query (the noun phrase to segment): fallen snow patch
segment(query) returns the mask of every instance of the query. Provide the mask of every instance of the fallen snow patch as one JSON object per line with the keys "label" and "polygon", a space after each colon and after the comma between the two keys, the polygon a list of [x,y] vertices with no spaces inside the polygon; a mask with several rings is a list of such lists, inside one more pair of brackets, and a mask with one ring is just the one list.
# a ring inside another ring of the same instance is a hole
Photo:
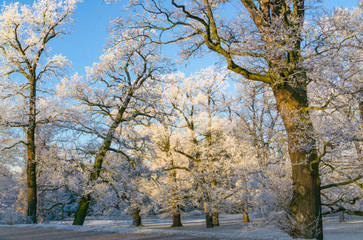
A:
{"label": "fallen snow patch", "polygon": [[[168,227],[172,224],[170,219],[161,219],[155,216],[151,216],[143,218],[143,227],[135,227],[131,226],[131,219],[108,220],[104,219],[91,219],[86,221],[84,226],[73,226],[71,221],[54,222],[47,224],[26,224],[10,225],[10,227],[35,227],[48,228],[60,230],[96,232],[130,233],[134,233],[151,235],[156,234],[166,234],[174,236],[185,236],[221,239],[235,239],[258,240],[293,240],[289,235],[274,227],[268,226],[262,227],[257,222],[247,223],[242,223],[242,215],[221,215],[220,220],[221,226],[208,229],[205,228],[204,221],[201,217],[192,216],[186,217],[182,220],[184,227],[174,228]],[[351,217],[344,223],[340,223],[337,216],[324,217],[324,240],[363,240],[363,217]]]}

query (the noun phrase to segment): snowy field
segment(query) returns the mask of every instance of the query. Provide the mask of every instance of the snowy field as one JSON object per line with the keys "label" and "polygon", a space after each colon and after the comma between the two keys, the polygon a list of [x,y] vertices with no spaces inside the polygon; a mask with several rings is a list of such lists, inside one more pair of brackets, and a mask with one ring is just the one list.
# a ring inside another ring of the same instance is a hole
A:
{"label": "snowy field", "polygon": [[[102,236],[101,232],[105,234],[103,239],[107,239],[109,233],[125,234],[125,239],[133,239],[133,235],[137,239],[226,239],[244,239],[248,240],[277,239],[293,239],[275,227],[264,226],[260,223],[254,222],[246,224],[241,222],[242,215],[222,215],[220,219],[221,226],[210,229],[206,229],[203,217],[186,217],[182,219],[184,227],[178,228],[170,228],[171,222],[169,219],[161,219],[155,216],[148,216],[143,219],[143,227],[130,227],[131,219],[127,217],[123,219],[112,220],[98,219],[90,219],[86,221],[84,226],[71,226],[72,221],[52,222],[47,224],[27,225],[21,224],[8,226],[4,225],[0,225],[0,239],[4,239],[1,235],[1,228],[6,231],[6,228],[42,228],[66,231],[87,232],[91,232],[98,236]],[[363,217],[348,216],[345,223],[339,223],[338,217],[334,216],[324,217],[324,240],[363,240]],[[147,238],[140,238],[140,236],[147,236]],[[88,239],[86,238],[76,238],[79,239]]]}

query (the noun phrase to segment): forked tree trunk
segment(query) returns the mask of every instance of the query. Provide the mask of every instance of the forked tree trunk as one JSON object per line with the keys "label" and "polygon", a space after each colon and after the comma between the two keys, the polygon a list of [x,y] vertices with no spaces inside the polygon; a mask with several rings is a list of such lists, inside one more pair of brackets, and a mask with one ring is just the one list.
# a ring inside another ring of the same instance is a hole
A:
{"label": "forked tree trunk", "polygon": [[215,210],[212,215],[213,226],[220,226],[219,221],[219,214],[217,210]]}
{"label": "forked tree trunk", "polygon": [[210,228],[214,227],[213,222],[213,217],[208,203],[204,202],[204,208],[206,223],[206,228]]}
{"label": "forked tree trunk", "polygon": [[35,141],[36,119],[36,80],[31,78],[30,85],[29,107],[28,120],[28,127],[26,132],[27,144],[27,164],[26,168],[27,172],[27,186],[28,190],[27,195],[28,204],[27,211],[28,223],[37,223],[37,191],[36,168],[36,150]]}
{"label": "forked tree trunk", "polygon": [[283,120],[288,137],[288,146],[292,167],[293,195],[292,201],[290,206],[293,220],[291,224],[292,228],[290,234],[293,237],[312,239],[323,239],[322,225],[320,189],[319,164],[316,149],[313,128],[310,118],[306,109],[307,105],[307,95],[306,90],[299,88],[293,89],[286,84],[282,84],[273,88],[278,110]]}
{"label": "forked tree trunk", "polygon": [[133,221],[132,225],[135,226],[140,227],[138,226],[142,226],[142,220],[140,214],[140,210],[137,206],[136,210],[135,208],[132,214],[133,216]]}

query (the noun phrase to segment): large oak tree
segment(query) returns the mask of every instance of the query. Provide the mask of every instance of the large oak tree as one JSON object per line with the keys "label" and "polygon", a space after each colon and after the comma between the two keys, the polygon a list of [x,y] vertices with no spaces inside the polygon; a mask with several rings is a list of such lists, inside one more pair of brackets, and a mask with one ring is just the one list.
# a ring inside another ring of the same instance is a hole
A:
{"label": "large oak tree", "polygon": [[[303,52],[306,43],[303,34],[303,27],[305,19],[306,1],[302,0],[243,0],[239,1],[199,0],[186,2],[173,0],[169,1],[131,1],[130,5],[135,11],[130,20],[120,19],[118,24],[136,29],[143,29],[142,36],[147,36],[151,42],[162,44],[178,42],[182,49],[182,55],[187,58],[193,55],[207,51],[211,51],[218,54],[227,64],[229,69],[249,80],[262,82],[270,86],[274,94],[278,111],[283,121],[288,138],[288,150],[292,166],[293,190],[289,213],[290,225],[289,234],[294,237],[323,239],[320,194],[319,161],[317,154],[313,127],[309,113],[310,108],[308,99],[307,88],[309,81],[304,63],[305,56]],[[139,32],[129,38],[141,37]]]}

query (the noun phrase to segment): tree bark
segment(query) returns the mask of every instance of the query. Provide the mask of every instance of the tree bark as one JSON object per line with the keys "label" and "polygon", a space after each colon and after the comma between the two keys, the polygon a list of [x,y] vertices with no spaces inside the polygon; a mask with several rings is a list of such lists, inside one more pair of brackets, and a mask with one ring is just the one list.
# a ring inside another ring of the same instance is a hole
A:
{"label": "tree bark", "polygon": [[243,187],[242,192],[243,190],[242,200],[243,198],[242,206],[243,222],[246,222],[244,223],[250,222],[248,214],[246,209],[247,209],[248,198],[247,179],[245,176],[242,176],[243,182]]}
{"label": "tree bark", "polygon": [[276,99],[278,110],[283,120],[288,137],[288,146],[292,167],[293,192],[292,201],[290,207],[293,220],[290,235],[293,237],[312,239],[323,239],[322,224],[320,189],[319,164],[315,145],[315,140],[313,136],[313,127],[308,114],[305,110],[307,106],[307,92],[303,89],[294,89],[286,83],[272,88]]}
{"label": "tree bark", "polygon": [[[220,226],[219,221],[219,216],[218,209],[215,205],[215,203],[213,200],[212,203],[213,209],[211,213],[212,217],[212,221],[213,227],[216,226]],[[214,190],[217,184],[217,181],[214,179],[211,184],[212,185],[212,189]]]}
{"label": "tree bark", "polygon": [[220,226],[219,221],[219,214],[217,210],[213,212],[212,217],[213,226]]}
{"label": "tree bark", "polygon": [[[36,163],[34,162],[29,162],[29,160],[28,159],[27,168],[27,186],[28,190],[27,195],[28,203],[27,210],[27,214],[28,220],[27,218],[27,223],[37,223],[37,194],[36,173]],[[28,153],[29,155],[29,151],[28,149]]]}
{"label": "tree bark", "polygon": [[[134,90],[130,89],[123,105],[119,110],[117,116],[109,128],[106,136],[102,145],[97,152],[93,168],[93,170],[90,175],[89,182],[93,182],[99,177],[102,167],[103,162],[107,152],[108,152],[111,145],[117,128],[122,121],[123,115],[127,108],[127,107],[133,96],[133,91]],[[80,201],[73,224],[74,225],[83,225],[91,199],[91,195],[89,193],[87,196],[83,196]]]}
{"label": "tree bark", "polygon": [[142,220],[140,214],[140,210],[137,206],[136,210],[135,208],[132,214],[133,216],[133,221],[132,225],[135,226],[140,227],[138,226],[142,226]]}
{"label": "tree bark", "polygon": [[180,212],[178,213],[174,213],[172,219],[173,217],[173,222],[171,226],[172,227],[181,227],[183,226],[181,222],[181,216]]}
{"label": "tree bark", "polygon": [[340,212],[339,215],[339,221],[340,223],[345,222],[345,219],[344,212]]}
{"label": "tree bark", "polygon": [[213,223],[213,219],[212,214],[208,213],[205,213],[206,224],[206,228],[212,228],[214,227]]}
{"label": "tree bark", "polygon": [[[363,152],[361,146],[361,142],[363,139],[363,102],[362,97],[363,99],[363,93],[361,93],[361,95],[359,97],[359,133],[359,137],[360,141],[354,141],[354,143],[357,155],[358,155],[358,160],[359,162],[363,162]],[[363,89],[360,91],[363,92]]]}
{"label": "tree bark", "polygon": [[172,215],[173,222],[171,226],[172,227],[181,227],[183,226],[181,222],[181,216],[180,212],[179,205],[175,205],[173,210],[173,217]]}
{"label": "tree bark", "polygon": [[[110,137],[105,140],[103,145],[98,152],[94,165],[94,167],[93,171],[90,176],[89,182],[91,182],[95,181],[98,177],[102,168],[102,164],[108,148],[110,147],[112,141],[112,137]],[[87,215],[87,211],[92,197],[91,196],[90,194],[87,195],[82,197],[79,204],[73,223],[73,225],[83,225],[84,222]]]}
{"label": "tree bark", "polygon": [[248,213],[247,212],[245,206],[242,207],[243,220],[241,220],[245,223],[246,223],[250,222]]}
{"label": "tree bark", "polygon": [[204,204],[204,208],[206,223],[206,228],[210,228],[214,227],[213,222],[213,217],[209,207],[208,203],[205,202]]}
{"label": "tree bark", "polygon": [[28,191],[27,195],[28,203],[27,211],[28,223],[37,223],[37,191],[36,168],[36,148],[35,141],[36,119],[36,80],[34,76],[30,81],[30,89],[29,104],[28,123],[28,127],[26,131],[27,145],[27,185]]}
{"label": "tree bark", "polygon": [[75,217],[73,223],[73,225],[83,225],[86,217],[88,208],[91,200],[91,196],[89,195],[82,197],[79,204]]}

